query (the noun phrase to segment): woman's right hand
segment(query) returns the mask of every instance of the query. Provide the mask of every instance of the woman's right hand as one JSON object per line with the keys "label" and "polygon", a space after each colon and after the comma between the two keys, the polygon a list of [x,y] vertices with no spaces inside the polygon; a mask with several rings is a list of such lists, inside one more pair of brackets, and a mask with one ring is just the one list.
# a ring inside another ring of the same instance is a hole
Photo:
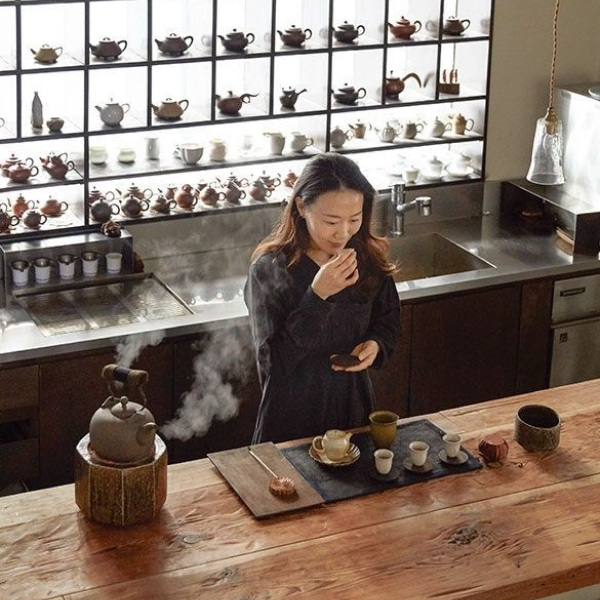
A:
{"label": "woman's right hand", "polygon": [[325,300],[330,296],[334,295],[357,282],[359,278],[357,263],[356,250],[349,248],[345,248],[327,262],[321,266],[311,285],[312,289],[321,299]]}

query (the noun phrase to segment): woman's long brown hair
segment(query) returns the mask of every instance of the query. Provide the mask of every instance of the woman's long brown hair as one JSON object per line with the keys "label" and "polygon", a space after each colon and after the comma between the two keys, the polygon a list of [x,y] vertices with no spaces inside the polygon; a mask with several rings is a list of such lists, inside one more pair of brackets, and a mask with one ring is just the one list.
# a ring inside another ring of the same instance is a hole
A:
{"label": "woman's long brown hair", "polygon": [[311,205],[321,194],[331,191],[350,189],[363,194],[362,224],[358,232],[353,236],[348,245],[357,251],[360,279],[354,287],[358,295],[367,295],[378,286],[383,276],[393,273],[396,269],[396,265],[388,260],[387,255],[390,246],[385,238],[374,235],[371,230],[371,223],[374,199],[376,193],[355,162],[343,155],[335,153],[323,153],[312,158],[305,166],[294,187],[291,200],[285,208],[281,217],[271,234],[259,244],[252,255],[252,260],[266,253],[284,252],[288,267],[293,267],[309,249],[310,239],[305,220],[301,217],[294,198],[300,197],[305,205]]}

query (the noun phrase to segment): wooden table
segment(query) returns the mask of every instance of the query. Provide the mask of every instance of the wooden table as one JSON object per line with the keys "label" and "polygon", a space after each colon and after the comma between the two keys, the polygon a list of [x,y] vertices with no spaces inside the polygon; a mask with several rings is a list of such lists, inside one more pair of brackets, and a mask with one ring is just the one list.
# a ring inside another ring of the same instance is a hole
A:
{"label": "wooden table", "polygon": [[[451,410],[428,417],[445,430],[462,432],[467,449],[476,452],[478,442],[485,433],[498,432],[511,442],[509,458],[503,467],[444,478],[261,521],[255,520],[207,459],[169,467],[169,498],[157,522],[121,531],[86,521],[75,505],[72,485],[0,499],[0,600],[68,599],[253,600],[300,598],[359,600],[436,598],[443,599],[527,600],[600,583],[600,379],[590,382]],[[552,453],[528,453],[512,440],[513,419],[518,406],[532,402],[548,404],[560,412],[563,419],[561,445]]]}

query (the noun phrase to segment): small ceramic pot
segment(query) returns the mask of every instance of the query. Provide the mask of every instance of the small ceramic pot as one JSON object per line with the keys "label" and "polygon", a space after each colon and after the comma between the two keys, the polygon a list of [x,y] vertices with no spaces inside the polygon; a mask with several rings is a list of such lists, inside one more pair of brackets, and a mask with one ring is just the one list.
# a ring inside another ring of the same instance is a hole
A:
{"label": "small ceramic pot", "polygon": [[555,449],[559,445],[560,437],[561,422],[559,414],[549,407],[542,405],[524,405],[518,411],[515,420],[515,440],[524,448],[529,451],[547,451]]}

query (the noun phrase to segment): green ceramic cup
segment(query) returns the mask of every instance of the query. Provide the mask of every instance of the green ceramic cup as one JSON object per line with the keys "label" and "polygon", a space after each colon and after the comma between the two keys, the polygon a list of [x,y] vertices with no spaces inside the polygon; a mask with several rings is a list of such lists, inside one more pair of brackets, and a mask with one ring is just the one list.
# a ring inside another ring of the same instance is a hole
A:
{"label": "green ceramic cup", "polygon": [[376,449],[385,448],[390,449],[395,439],[397,431],[397,421],[400,417],[392,411],[381,410],[373,412],[369,415],[370,431]]}

